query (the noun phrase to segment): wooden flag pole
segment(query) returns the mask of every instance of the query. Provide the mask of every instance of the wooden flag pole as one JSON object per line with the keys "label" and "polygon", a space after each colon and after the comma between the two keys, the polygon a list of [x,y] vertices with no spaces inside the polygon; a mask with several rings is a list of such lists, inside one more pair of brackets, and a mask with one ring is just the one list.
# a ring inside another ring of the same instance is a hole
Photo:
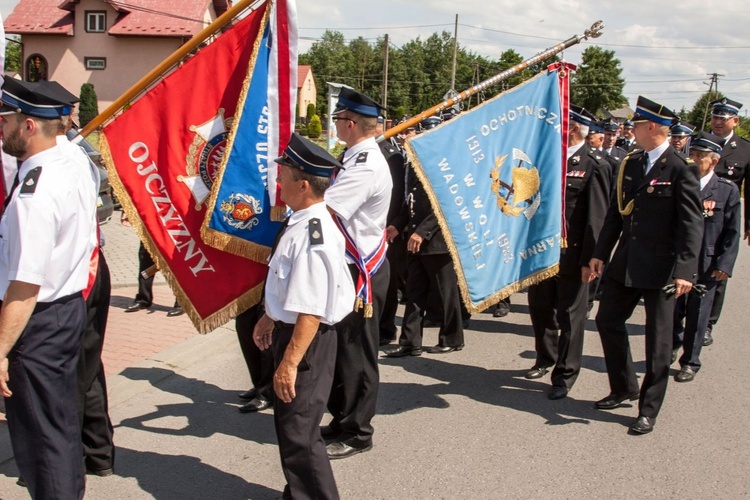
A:
{"label": "wooden flag pole", "polygon": [[262,4],[273,0],[241,0],[173,53],[141,79],[84,127],[78,134],[84,138],[89,135],[120,110],[139,94],[157,80],[169,70],[183,59],[198,46],[225,26],[243,11],[254,3]]}
{"label": "wooden flag pole", "polygon": [[394,136],[407,129],[416,125],[429,117],[437,114],[444,110],[493,85],[511,77],[531,66],[547,59],[567,48],[589,38],[598,38],[605,25],[602,21],[597,21],[582,36],[576,35],[551,48],[544,51],[492,77],[477,84],[454,97],[446,100],[439,104],[434,106],[391,128],[375,139],[379,142]]}

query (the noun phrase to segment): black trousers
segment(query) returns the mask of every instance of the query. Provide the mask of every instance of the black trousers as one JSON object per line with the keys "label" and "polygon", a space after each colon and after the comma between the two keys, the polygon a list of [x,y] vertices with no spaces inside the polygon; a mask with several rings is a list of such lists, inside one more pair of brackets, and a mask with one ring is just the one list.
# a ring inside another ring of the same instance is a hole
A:
{"label": "black trousers", "polygon": [[580,276],[559,275],[529,287],[528,292],[529,311],[535,336],[535,346],[537,354],[535,367],[545,368],[554,366],[551,377],[552,385],[563,387],[572,388],[580,372],[588,299],[589,285],[582,282]]}
{"label": "black trousers", "polygon": [[105,373],[101,358],[108,316],[111,292],[110,272],[103,254],[100,251],[98,271],[94,285],[86,302],[87,312],[87,324],[83,335],[77,370],[78,411],[81,427],[81,433],[86,467],[95,471],[114,468],[115,450],[113,442],[113,428],[108,413],[108,399]]}
{"label": "black trousers", "polygon": [[[673,349],[683,348],[683,353],[679,359],[681,367],[687,366],[696,372],[701,368],[700,356],[703,341],[708,327],[714,297],[720,281],[698,281],[706,287],[706,295],[702,298],[692,293],[679,298],[675,307]],[[684,320],[684,328],[680,328]]]}
{"label": "black trousers", "polygon": [[[371,421],[375,413],[379,381],[378,360],[379,336],[379,321],[389,280],[389,267],[387,259],[371,279],[373,295],[373,315],[369,318],[364,318],[363,310],[351,313],[335,326],[338,340],[335,373],[328,408],[333,417],[330,426],[341,433],[341,440],[354,447],[363,448],[369,446],[372,442],[373,429]],[[356,266],[350,265],[350,271],[355,281],[358,274]]]}
{"label": "black trousers", "polygon": [[464,332],[462,322],[461,304],[457,282],[457,277],[449,254],[421,255],[410,254],[407,259],[407,299],[399,344],[403,346],[418,347],[422,346],[424,317],[428,308],[437,313],[440,319],[439,345],[455,347],[464,344]]}
{"label": "black trousers", "polygon": [[272,352],[268,350],[261,351],[255,344],[252,337],[254,327],[263,313],[262,305],[258,304],[238,315],[235,320],[236,330],[242,354],[249,372],[252,383],[259,395],[269,400],[274,399],[273,384],[274,364]]}
{"label": "black trousers", "polygon": [[81,336],[86,326],[86,305],[80,292],[50,303],[38,303],[24,331],[9,354],[9,386],[14,395],[5,399],[11,441],[16,463],[32,498],[40,500],[82,499],[85,491],[83,451],[76,399],[76,370],[80,349]]}
{"label": "black trousers", "polygon": [[[319,429],[329,395],[334,371],[337,337],[334,327],[322,325],[313,340],[299,366],[295,386],[296,397],[288,404],[275,398],[274,409],[274,419],[279,445],[282,467],[287,483],[282,498],[305,499],[339,499],[334,477],[326,451],[326,446]],[[292,326],[274,329],[272,347],[275,366],[279,366],[294,330]]]}
{"label": "black trousers", "polygon": [[407,257],[406,240],[399,235],[388,247],[387,256],[390,268],[390,276],[389,283],[380,320],[380,338],[390,340],[396,339],[397,329],[395,322],[398,305],[398,290],[400,289],[406,294]]}
{"label": "black trousers", "polygon": [[639,407],[639,415],[655,418],[658,414],[665,396],[668,382],[672,347],[672,336],[675,302],[674,295],[668,295],[658,289],[638,289],[629,287],[609,277],[600,302],[596,320],[603,348],[611,392],[616,393],[635,393],[638,389],[638,383],[630,349],[625,323],[631,316],[641,297],[644,299],[646,318],[645,332],[646,348],[646,369],[640,392]]}
{"label": "black trousers", "polygon": [[139,263],[138,286],[138,291],[134,300],[135,302],[139,302],[147,306],[151,306],[153,301],[153,293],[152,291],[154,276],[148,278],[144,278],[141,273],[147,269],[154,265],[154,261],[141,241],[139,248],[138,255]]}
{"label": "black trousers", "polygon": [[712,332],[714,326],[718,321],[722,310],[728,284],[728,280],[722,280],[717,284],[711,308],[707,330]]}

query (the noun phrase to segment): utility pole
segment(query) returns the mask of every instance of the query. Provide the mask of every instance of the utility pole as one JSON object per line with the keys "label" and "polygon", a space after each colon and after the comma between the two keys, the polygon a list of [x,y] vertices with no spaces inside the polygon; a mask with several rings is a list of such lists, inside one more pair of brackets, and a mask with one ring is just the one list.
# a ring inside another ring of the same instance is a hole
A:
{"label": "utility pole", "polygon": [[[383,90],[382,103],[384,110],[384,118],[388,117],[387,116],[387,106],[388,84],[388,68],[389,64],[388,60],[389,54],[389,35],[385,33],[384,42],[384,57],[383,80]],[[385,129],[385,122],[384,124],[384,131]]]}
{"label": "utility pole", "polygon": [[455,78],[456,74],[457,54],[457,39],[458,17],[457,13],[455,17],[454,36],[454,42],[453,61],[452,68],[451,85],[450,89],[455,91]]}
{"label": "utility pole", "polygon": [[715,86],[716,98],[718,98],[718,77],[726,75],[715,73],[713,73],[708,75],[712,77],[711,78],[706,103],[706,107],[704,113],[703,121],[701,126],[701,130],[705,130],[705,125],[707,120],[709,105],[712,100],[711,95],[711,91]]}

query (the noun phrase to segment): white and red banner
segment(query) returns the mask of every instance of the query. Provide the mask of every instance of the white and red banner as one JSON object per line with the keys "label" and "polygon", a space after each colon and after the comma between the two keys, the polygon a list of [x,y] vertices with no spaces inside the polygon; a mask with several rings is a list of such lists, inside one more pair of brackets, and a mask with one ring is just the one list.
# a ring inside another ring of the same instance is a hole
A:
{"label": "white and red banner", "polygon": [[206,214],[206,200],[222,160],[238,102],[263,36],[270,3],[266,2],[225,30],[213,41],[163,79],[104,128],[101,140],[102,150],[114,188],[129,218],[186,312],[200,332],[204,333],[221,325],[259,300],[267,269],[265,265],[214,248],[202,242],[200,230]]}

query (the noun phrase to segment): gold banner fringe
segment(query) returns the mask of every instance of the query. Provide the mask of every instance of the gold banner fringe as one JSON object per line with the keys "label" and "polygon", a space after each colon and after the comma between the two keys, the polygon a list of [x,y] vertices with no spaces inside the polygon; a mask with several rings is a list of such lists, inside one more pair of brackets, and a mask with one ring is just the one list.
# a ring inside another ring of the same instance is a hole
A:
{"label": "gold banner fringe", "polygon": [[[547,268],[505,287],[486,299],[479,303],[472,302],[468,289],[467,281],[462,267],[458,250],[444,214],[440,206],[436,195],[422,165],[411,144],[411,140],[407,140],[404,146],[416,174],[423,186],[427,195],[447,244],[451,256],[454,269],[458,277],[458,282],[462,300],[468,312],[472,314],[481,312],[509,296],[532,285],[556,275],[559,270],[559,263]],[[508,91],[502,93],[474,108],[485,106],[504,95],[517,91],[545,73],[540,74]],[[442,123],[437,128],[443,127],[446,123]]]}
{"label": "gold banner fringe", "polygon": [[126,214],[131,225],[156,264],[159,271],[163,273],[168,284],[174,293],[178,302],[185,312],[199,333],[205,334],[223,325],[237,315],[260,301],[263,288],[263,282],[243,294],[216,312],[205,318],[200,316],[180,285],[150,236],[126,189],[116,169],[105,131],[100,133],[100,150],[106,166],[110,182],[121,205]]}
{"label": "gold banner fringe", "polygon": [[281,221],[285,220],[287,212],[287,207],[283,205],[278,206],[273,206],[271,209],[271,221]]}
{"label": "gold banner fringe", "polygon": [[273,0],[269,2],[260,25],[260,29],[253,45],[252,54],[248,62],[247,71],[244,79],[235,114],[227,142],[226,151],[217,170],[206,205],[207,209],[200,231],[201,237],[206,244],[223,251],[252,260],[259,263],[265,264],[270,253],[270,247],[249,241],[243,238],[235,236],[213,229],[209,226],[212,215],[217,208],[217,201],[229,157],[235,141],[238,129],[237,125],[240,121],[252,78],[252,73],[256,63],[258,54],[262,41],[264,29],[268,21],[269,13],[273,5]]}

